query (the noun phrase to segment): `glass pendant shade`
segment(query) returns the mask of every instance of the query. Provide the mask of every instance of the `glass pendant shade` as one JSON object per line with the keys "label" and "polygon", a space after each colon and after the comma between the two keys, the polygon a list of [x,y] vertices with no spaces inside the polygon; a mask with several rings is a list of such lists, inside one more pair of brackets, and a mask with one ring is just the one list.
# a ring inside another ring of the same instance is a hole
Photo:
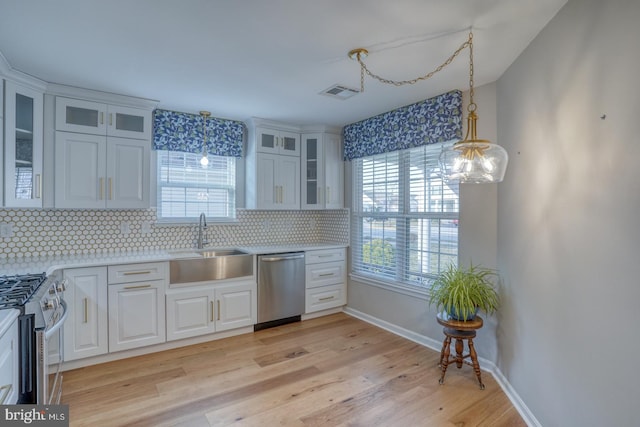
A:
{"label": "glass pendant shade", "polygon": [[457,181],[461,183],[497,183],[502,181],[506,171],[508,160],[508,154],[504,148],[487,140],[476,139],[476,124],[477,116],[474,111],[470,111],[468,119],[467,135],[465,139],[443,150],[439,158],[440,165],[443,177],[446,181]]}
{"label": "glass pendant shade", "polygon": [[200,158],[200,163],[202,167],[207,167],[209,163],[208,157],[206,151],[203,151],[203,154],[201,160]]}

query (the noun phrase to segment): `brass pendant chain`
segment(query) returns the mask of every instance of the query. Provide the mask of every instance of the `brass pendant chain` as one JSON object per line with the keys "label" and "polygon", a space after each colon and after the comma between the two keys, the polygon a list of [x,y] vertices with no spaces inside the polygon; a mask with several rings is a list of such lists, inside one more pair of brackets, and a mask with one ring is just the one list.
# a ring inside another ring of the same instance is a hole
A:
{"label": "brass pendant chain", "polygon": [[469,38],[467,44],[469,48],[469,53],[470,57],[469,62],[469,92],[470,100],[467,109],[470,112],[475,111],[477,107],[474,101],[474,73],[473,50],[473,35],[470,31]]}
{"label": "brass pendant chain", "polygon": [[360,53],[356,53],[355,59],[358,61],[361,67],[361,85],[360,92],[364,92],[364,77],[365,73],[371,77],[383,83],[398,86],[409,84],[414,84],[422,80],[427,80],[447,66],[459,55],[461,51],[468,47],[470,48],[471,62],[470,80],[471,88],[470,95],[473,101],[473,69],[472,54],[472,41],[473,35],[470,31],[468,40],[461,45],[445,62],[429,73],[425,75],[409,80],[403,80],[397,81],[384,78],[371,72],[363,62]]}

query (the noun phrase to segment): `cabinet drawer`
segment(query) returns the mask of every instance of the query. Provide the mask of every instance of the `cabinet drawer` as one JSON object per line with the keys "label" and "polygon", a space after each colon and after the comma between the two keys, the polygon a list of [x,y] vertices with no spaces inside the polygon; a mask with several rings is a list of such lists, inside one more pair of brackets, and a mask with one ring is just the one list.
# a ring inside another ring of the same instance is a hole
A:
{"label": "cabinet drawer", "polygon": [[336,249],[330,249],[320,250],[306,251],[305,254],[306,264],[312,264],[329,262],[334,261],[345,261],[345,248],[338,248]]}
{"label": "cabinet drawer", "polygon": [[119,265],[108,266],[108,284],[117,284],[143,281],[160,280],[165,279],[166,275],[166,263],[161,262],[157,263],[146,263]]}
{"label": "cabinet drawer", "polygon": [[336,307],[346,304],[346,289],[345,284],[339,284],[335,285],[332,285],[316,288],[306,290],[306,297],[305,312],[309,313]]}
{"label": "cabinet drawer", "polygon": [[335,262],[329,262],[318,264],[307,265],[305,269],[306,273],[305,277],[306,288],[312,288],[334,284],[343,283],[346,281],[345,268],[345,261],[337,261]]}

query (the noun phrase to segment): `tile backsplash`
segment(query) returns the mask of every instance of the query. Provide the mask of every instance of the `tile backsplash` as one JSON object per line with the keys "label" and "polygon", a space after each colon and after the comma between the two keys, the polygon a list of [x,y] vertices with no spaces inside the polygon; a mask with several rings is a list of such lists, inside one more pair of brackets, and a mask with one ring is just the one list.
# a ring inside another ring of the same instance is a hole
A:
{"label": "tile backsplash", "polygon": [[[127,252],[131,251],[177,249],[194,247],[197,239],[198,229],[197,224],[181,225],[156,224],[156,209],[140,210],[10,209],[0,209],[0,258],[9,258],[37,256]],[[237,209],[237,222],[221,224],[209,223],[207,231],[209,246],[252,246],[330,242],[349,243],[349,213],[348,209],[308,211],[268,211]],[[4,237],[8,232],[12,237]]]}

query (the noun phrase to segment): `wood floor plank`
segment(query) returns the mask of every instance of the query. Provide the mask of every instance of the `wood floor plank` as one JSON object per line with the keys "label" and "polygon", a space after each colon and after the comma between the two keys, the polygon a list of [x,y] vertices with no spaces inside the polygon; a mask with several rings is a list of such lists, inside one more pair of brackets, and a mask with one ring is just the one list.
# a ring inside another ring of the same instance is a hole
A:
{"label": "wood floor plank", "polygon": [[437,365],[439,353],[341,313],[238,336],[65,372],[62,402],[70,405],[70,426],[184,426],[188,427],[211,426],[387,426],[525,426],[524,422],[491,375],[483,373],[486,390],[479,390],[473,370],[465,365],[461,370],[449,368],[444,385],[439,385],[440,370]]}

